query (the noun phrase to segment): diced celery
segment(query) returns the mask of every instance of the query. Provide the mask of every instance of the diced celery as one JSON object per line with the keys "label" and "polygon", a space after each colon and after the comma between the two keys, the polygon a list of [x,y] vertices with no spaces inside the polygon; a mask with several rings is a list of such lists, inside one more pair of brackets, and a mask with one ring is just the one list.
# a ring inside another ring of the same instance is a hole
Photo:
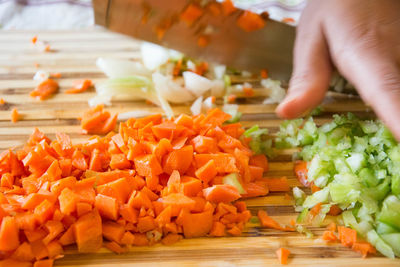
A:
{"label": "diced celery", "polygon": [[232,173],[223,177],[223,182],[224,184],[228,184],[233,186],[237,189],[240,194],[245,194],[247,193],[245,189],[243,187],[239,181],[239,174],[237,173]]}
{"label": "diced celery", "polygon": [[397,229],[394,228],[389,225],[385,224],[386,223],[379,222],[377,225],[376,230],[379,235],[395,233],[398,232]]}
{"label": "diced celery", "polygon": [[373,187],[377,185],[378,185],[379,181],[376,177],[371,169],[367,168],[364,168],[360,170],[359,174],[358,174],[360,178],[361,178],[363,183],[368,187]]}
{"label": "diced celery", "polygon": [[332,183],[328,185],[330,186],[329,187],[325,187],[330,189],[330,195],[334,203],[339,203],[350,204],[353,202],[357,201],[360,195],[360,191],[359,190],[355,190],[352,186],[344,184]]}
{"label": "diced celery", "polygon": [[383,202],[382,208],[381,211],[377,217],[378,221],[385,223],[399,230],[400,232],[400,201],[397,197],[393,195],[389,195]]}
{"label": "diced celery", "polygon": [[301,206],[303,204],[306,197],[306,195],[300,188],[296,187],[294,187],[293,190],[293,196],[295,200],[295,205],[297,206]]}
{"label": "diced celery", "polygon": [[382,239],[389,245],[390,245],[396,255],[396,256],[400,257],[400,233],[391,233],[389,234],[381,235]]}
{"label": "diced celery", "polygon": [[305,234],[307,238],[312,238],[314,235],[309,229],[302,225],[296,225],[296,231],[302,234]]}
{"label": "diced celery", "polygon": [[363,154],[361,153],[352,153],[350,157],[346,158],[346,161],[347,163],[350,167],[354,174],[355,173],[359,170],[359,169],[365,165],[365,159]]}
{"label": "diced celery", "polygon": [[367,234],[367,241],[374,245],[378,251],[387,257],[391,258],[395,258],[394,253],[391,247],[377,234],[375,230],[370,230]]}
{"label": "diced celery", "polygon": [[299,215],[298,216],[296,220],[297,223],[305,223],[309,213],[309,210],[307,209],[303,209]]}
{"label": "diced celery", "polygon": [[326,187],[319,191],[318,191],[311,195],[306,198],[303,204],[303,207],[307,208],[311,208],[317,204],[320,203],[327,203],[328,201],[329,193],[329,189],[330,188]]}
{"label": "diced celery", "polygon": [[378,131],[379,127],[376,122],[370,121],[359,121],[360,125],[364,133],[369,134],[374,133]]}
{"label": "diced celery", "polygon": [[395,175],[397,176],[392,176],[391,183],[391,189],[392,193],[398,196],[399,198],[400,196],[400,175]]}

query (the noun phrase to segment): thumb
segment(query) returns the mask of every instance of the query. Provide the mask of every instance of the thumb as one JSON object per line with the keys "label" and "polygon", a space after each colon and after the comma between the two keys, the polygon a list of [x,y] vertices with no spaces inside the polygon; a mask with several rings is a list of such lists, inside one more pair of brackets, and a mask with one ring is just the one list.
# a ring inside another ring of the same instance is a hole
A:
{"label": "thumb", "polygon": [[321,28],[316,23],[310,24],[306,21],[303,26],[300,22],[297,34],[294,51],[294,68],[292,77],[290,81],[288,93],[286,97],[276,110],[278,116],[285,118],[295,118],[303,115],[320,104],[324,97],[329,85],[332,72],[332,65],[330,59],[328,47]]}

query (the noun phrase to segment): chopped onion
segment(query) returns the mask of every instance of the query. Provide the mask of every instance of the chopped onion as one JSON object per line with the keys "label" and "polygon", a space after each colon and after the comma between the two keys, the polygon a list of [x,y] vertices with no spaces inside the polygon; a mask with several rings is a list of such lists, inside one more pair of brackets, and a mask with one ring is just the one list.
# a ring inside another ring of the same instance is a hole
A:
{"label": "chopped onion", "polygon": [[158,45],[152,43],[144,42],[143,42],[141,46],[141,54],[144,66],[148,69],[150,70],[154,70],[166,63],[169,59],[178,60],[183,57],[183,54],[175,50],[168,49]]}
{"label": "chopped onion", "polygon": [[216,79],[223,80],[226,70],[226,66],[224,65],[217,65],[213,67],[214,71],[214,74]]}
{"label": "chopped onion", "polygon": [[216,97],[222,97],[224,94],[225,84],[223,80],[212,80],[211,95],[215,96]]}
{"label": "chopped onion", "polygon": [[183,103],[193,101],[195,97],[192,93],[182,86],[184,81],[181,79],[177,79],[174,81],[171,76],[166,76],[158,72],[155,73],[153,73],[152,78],[155,86],[160,93],[163,98],[170,102],[175,103]]}
{"label": "chopped onion", "polygon": [[140,62],[136,62],[128,60],[111,58],[98,58],[96,62],[97,67],[101,69],[108,77],[113,78],[117,78],[135,75],[142,75],[147,76],[151,75],[151,72],[143,66]]}
{"label": "chopped onion", "polygon": [[159,104],[164,111],[167,118],[173,118],[174,114],[170,105],[162,95],[160,89],[156,87],[154,87],[158,101]]}
{"label": "chopped onion", "polygon": [[215,101],[215,97],[214,96],[210,96],[206,98],[203,102],[202,106],[206,111],[211,109],[215,107],[214,103],[213,102]]}
{"label": "chopped onion", "polygon": [[98,105],[103,104],[107,106],[110,106],[111,104],[111,96],[99,95],[97,95],[92,98],[88,100],[88,104],[90,107],[94,107]]}
{"label": "chopped onion", "polygon": [[277,103],[281,102],[284,98],[286,94],[286,92],[281,86],[281,85],[280,81],[276,80],[273,80],[269,78],[267,79],[265,79],[261,80],[261,84],[262,86],[271,90],[269,97],[264,100],[263,103],[264,104],[270,104]]}
{"label": "chopped onion", "polygon": [[192,62],[194,61],[188,60],[186,64],[187,65],[187,69],[193,71],[195,71],[196,67],[196,65]]}
{"label": "chopped onion", "polygon": [[247,78],[252,76],[252,73],[248,71],[242,71],[241,74],[242,77],[246,77]]}
{"label": "chopped onion", "polygon": [[144,110],[132,110],[134,111],[130,111],[118,114],[118,119],[119,121],[123,121],[127,120],[131,118],[139,118],[149,116],[155,114],[155,113]]}
{"label": "chopped onion", "polygon": [[35,74],[33,78],[33,80],[40,82],[41,82],[49,78],[50,76],[51,75],[47,72],[42,70],[38,70]]}
{"label": "chopped onion", "polygon": [[184,73],[183,71],[183,76],[185,84],[185,87],[190,91],[197,96],[200,96],[207,92],[207,91],[211,89],[212,85],[213,85],[211,81],[208,79],[195,73],[189,71],[185,71]]}
{"label": "chopped onion", "polygon": [[142,76],[130,76],[122,78],[116,78],[110,79],[101,83],[96,84],[96,91],[98,95],[114,99],[135,100],[146,99],[158,105],[160,104],[157,97],[156,93],[149,78]]}
{"label": "chopped onion", "polygon": [[201,96],[197,98],[193,103],[190,108],[191,111],[193,115],[199,115],[201,112],[202,108],[203,96]]}

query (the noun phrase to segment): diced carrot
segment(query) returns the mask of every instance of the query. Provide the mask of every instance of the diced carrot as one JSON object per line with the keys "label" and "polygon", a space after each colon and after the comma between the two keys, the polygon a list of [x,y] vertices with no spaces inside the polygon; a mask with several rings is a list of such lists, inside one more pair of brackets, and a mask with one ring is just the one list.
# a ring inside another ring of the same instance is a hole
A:
{"label": "diced carrot", "polygon": [[63,249],[61,245],[58,241],[52,241],[47,245],[47,249],[49,256],[49,258],[54,259],[58,258],[59,257],[63,254]]}
{"label": "diced carrot", "polygon": [[238,18],[237,23],[238,26],[242,29],[247,32],[250,32],[258,30],[264,27],[265,26],[265,22],[263,18],[259,15],[250,11],[244,11],[242,15]]}
{"label": "diced carrot", "polygon": [[328,213],[327,214],[332,216],[336,216],[342,213],[342,209],[338,208],[340,207],[338,206],[334,204],[335,205],[332,205]]}
{"label": "diced carrot", "polygon": [[35,262],[33,266],[34,267],[52,267],[53,265],[54,260],[52,259],[47,259],[45,260],[40,260]]}
{"label": "diced carrot", "polygon": [[196,4],[192,3],[193,4],[189,4],[186,8],[181,14],[180,16],[180,20],[184,21],[189,26],[193,24],[197,19],[202,16],[203,12],[202,8]]}
{"label": "diced carrot", "polygon": [[263,168],[265,173],[266,172],[267,172],[269,168],[268,161],[268,160],[265,155],[261,154],[257,155],[255,155],[251,156],[249,160],[249,164],[252,165]]}
{"label": "diced carrot", "polygon": [[276,254],[278,258],[280,264],[286,265],[290,254],[290,251],[288,249],[284,248],[279,248],[276,252]]}
{"label": "diced carrot", "polygon": [[314,217],[320,213],[321,209],[322,203],[319,203],[317,204],[313,207],[310,209],[310,215],[312,215]]}
{"label": "diced carrot", "polygon": [[47,99],[49,97],[53,94],[57,92],[59,88],[59,84],[55,81],[51,79],[47,79],[43,81],[32,91],[31,90],[30,96],[31,96],[38,99],[43,100]]}
{"label": "diced carrot", "polygon": [[243,92],[245,96],[250,97],[254,96],[255,93],[253,88],[249,87],[243,87]]}
{"label": "diced carrot", "polygon": [[176,216],[180,213],[182,209],[185,209],[192,210],[196,204],[195,201],[188,197],[180,193],[174,193],[166,196],[161,199],[161,201],[165,207],[171,206],[171,216]]}
{"label": "diced carrot", "polygon": [[181,240],[182,238],[182,236],[178,234],[169,233],[168,235],[167,235],[161,240],[162,244],[167,245],[171,245]]}
{"label": "diced carrot", "polygon": [[232,227],[231,229],[227,230],[228,233],[233,236],[240,236],[242,232],[237,226]]}
{"label": "diced carrot", "polygon": [[225,0],[221,3],[222,5],[222,9],[225,16],[227,16],[234,12],[236,9],[233,4],[231,0]]}
{"label": "diced carrot", "polygon": [[313,183],[311,185],[311,189],[312,193],[314,193],[321,190],[321,188],[320,188]]}
{"label": "diced carrot", "polygon": [[254,182],[246,183],[245,186],[246,194],[242,194],[242,197],[247,198],[253,197],[264,196],[268,194],[269,192],[269,188],[266,182],[264,181],[258,181]]}
{"label": "diced carrot", "polygon": [[118,216],[118,203],[116,199],[115,198],[100,194],[98,194],[95,198],[95,206],[98,210],[101,215],[105,217],[113,220],[117,220]]}
{"label": "diced carrot", "polygon": [[328,230],[334,232],[336,232],[337,228],[336,223],[335,222],[331,222],[326,228]]}
{"label": "diced carrot", "polygon": [[62,76],[63,75],[59,72],[54,72],[56,73],[50,73],[50,77],[55,78],[61,78]]}
{"label": "diced carrot", "polygon": [[308,168],[307,167],[307,162],[303,161],[297,161],[294,166],[294,171],[298,180],[300,181],[300,183],[307,187],[311,186],[310,185],[310,183],[307,179]]}
{"label": "diced carrot", "polygon": [[44,199],[34,210],[34,213],[37,219],[40,223],[44,223],[46,221],[51,218],[54,212],[54,206],[48,199]]}
{"label": "diced carrot", "polygon": [[64,228],[63,224],[59,221],[51,220],[46,222],[45,227],[47,230],[48,234],[44,239],[43,237],[42,242],[46,245],[47,245],[56,238],[59,234],[63,232]]}
{"label": "diced carrot", "polygon": [[173,170],[177,170],[182,175],[185,173],[190,166],[192,162],[193,156],[193,147],[190,145],[186,146],[183,147],[183,148],[175,150],[171,152],[167,155],[163,161],[163,169],[165,173],[170,174],[171,174]]}
{"label": "diced carrot", "polygon": [[329,242],[334,242],[338,240],[337,236],[335,235],[333,231],[324,231],[323,236],[322,234],[322,239]]}
{"label": "diced carrot", "polygon": [[142,176],[152,176],[161,174],[163,172],[162,168],[160,164],[154,155],[148,155],[137,157],[134,160],[135,167],[138,174]]}
{"label": "diced carrot", "polygon": [[111,221],[107,221],[102,223],[102,230],[103,236],[107,239],[111,241],[114,241],[118,243],[120,242],[125,232],[125,230],[123,226],[117,223]]}
{"label": "diced carrot", "polygon": [[133,245],[134,243],[134,238],[135,238],[133,234],[131,232],[127,231],[122,235],[121,242],[120,240],[121,244],[128,245]]}
{"label": "diced carrot", "polygon": [[354,243],[358,242],[357,241],[357,234],[356,230],[342,226],[338,226],[338,229],[339,239],[344,246],[348,247],[352,247]]}
{"label": "diced carrot", "polygon": [[223,223],[216,221],[214,221],[210,232],[210,235],[216,237],[221,237],[227,235],[225,234],[225,230],[226,226]]}
{"label": "diced carrot", "polygon": [[95,252],[102,247],[102,225],[101,218],[97,210],[95,208],[94,210],[80,217],[75,224],[74,228],[75,238],[79,252],[84,253]]}
{"label": "diced carrot", "polygon": [[269,189],[269,191],[274,192],[285,192],[290,191],[290,187],[288,183],[288,181],[286,177],[282,177],[280,178],[269,178],[265,179],[265,181]]}
{"label": "diced carrot", "polygon": [[74,228],[74,226],[70,226],[67,231],[66,230],[60,238],[59,241],[61,245],[66,246],[75,243]]}
{"label": "diced carrot", "polygon": [[206,184],[214,178],[217,174],[217,169],[215,163],[215,161],[211,159],[207,163],[196,170],[195,175]]}
{"label": "diced carrot", "polygon": [[3,105],[7,102],[3,99],[5,98],[0,98],[0,105]]}
{"label": "diced carrot", "polygon": [[33,38],[32,36],[31,42],[34,44],[36,44],[38,38],[36,37],[38,36],[34,36]]}
{"label": "diced carrot", "polygon": [[282,22],[289,23],[293,23],[296,21],[294,19],[289,17],[286,17],[282,19]]}
{"label": "diced carrot", "polygon": [[219,3],[215,2],[211,2],[206,6],[209,11],[215,16],[219,16],[221,13],[221,7]]}
{"label": "diced carrot", "polygon": [[119,254],[126,252],[126,250],[119,245],[119,244],[114,241],[110,242],[105,243],[105,247],[112,251],[113,252]]}
{"label": "diced carrot", "polygon": [[194,151],[195,151],[198,153],[214,153],[218,151],[217,144],[216,140],[213,138],[199,135],[194,138],[193,138],[191,142],[193,146]]}
{"label": "diced carrot", "polygon": [[201,213],[199,213],[191,214],[184,209],[181,211],[185,214],[182,217],[182,225],[184,234],[186,238],[198,237],[203,236],[210,232],[210,231],[212,227],[212,218],[213,210],[205,211]]}
{"label": "diced carrot", "polygon": [[215,185],[211,187],[203,189],[203,193],[206,199],[206,200],[217,203],[222,202],[231,202],[240,198],[240,195],[236,187],[226,184],[222,185]]}
{"label": "diced carrot", "polygon": [[137,229],[140,233],[144,233],[155,229],[156,228],[156,224],[154,218],[150,216],[146,216],[138,219],[137,228]]}
{"label": "diced carrot", "polygon": [[15,108],[13,108],[11,114],[11,122],[14,123],[15,123],[19,120],[20,116],[17,109]]}
{"label": "diced carrot", "polygon": [[32,251],[31,245],[27,242],[23,242],[13,253],[11,257],[12,258],[16,260],[25,261],[33,261],[35,258],[35,256]]}
{"label": "diced carrot", "polygon": [[32,251],[35,256],[36,260],[40,260],[45,258],[49,256],[47,248],[45,244],[40,240],[35,240],[37,241],[31,242],[31,247]]}
{"label": "diced carrot", "polygon": [[181,189],[184,194],[184,195],[193,197],[197,195],[198,195],[198,193],[202,191],[203,187],[201,181],[195,178],[188,176],[183,176],[181,180]]}
{"label": "diced carrot", "polygon": [[149,245],[149,240],[147,238],[145,234],[137,233],[135,234],[134,235],[134,244],[132,245],[139,246],[145,246]]}
{"label": "diced carrot", "polygon": [[220,173],[227,173],[238,172],[238,170],[236,166],[236,162],[235,157],[230,154],[226,153],[219,153],[217,154],[195,154],[194,157],[197,167],[199,168],[203,166],[208,162],[211,160],[214,160],[217,172]]}
{"label": "diced carrot", "polygon": [[249,165],[249,168],[250,174],[252,178],[252,179],[257,180],[262,179],[263,177],[264,169],[261,167],[260,167]]}
{"label": "diced carrot", "polygon": [[375,254],[376,252],[376,250],[370,243],[366,242],[355,242],[352,246],[352,250],[353,250],[360,253],[364,259],[369,254]]}
{"label": "diced carrot", "polygon": [[69,215],[76,210],[76,206],[78,201],[78,197],[76,195],[72,190],[67,187],[62,190],[59,197],[58,196],[60,207],[60,211],[64,214]]}
{"label": "diced carrot", "polygon": [[259,219],[262,226],[265,227],[279,230],[283,230],[283,227],[277,222],[269,216],[268,216],[267,212],[263,210],[259,210],[257,215]]}

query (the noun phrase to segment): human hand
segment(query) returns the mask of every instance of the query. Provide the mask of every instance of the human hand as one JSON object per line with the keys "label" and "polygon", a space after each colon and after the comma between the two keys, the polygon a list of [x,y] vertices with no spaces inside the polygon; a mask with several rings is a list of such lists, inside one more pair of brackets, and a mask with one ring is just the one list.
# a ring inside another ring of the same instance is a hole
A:
{"label": "human hand", "polygon": [[349,82],[355,86],[363,100],[372,107],[378,116],[391,130],[397,139],[400,140],[400,0],[310,0],[301,17],[297,32],[294,53],[294,68],[287,95],[276,111],[279,116],[286,118],[293,118],[303,115],[322,102],[328,88],[334,65]]}

